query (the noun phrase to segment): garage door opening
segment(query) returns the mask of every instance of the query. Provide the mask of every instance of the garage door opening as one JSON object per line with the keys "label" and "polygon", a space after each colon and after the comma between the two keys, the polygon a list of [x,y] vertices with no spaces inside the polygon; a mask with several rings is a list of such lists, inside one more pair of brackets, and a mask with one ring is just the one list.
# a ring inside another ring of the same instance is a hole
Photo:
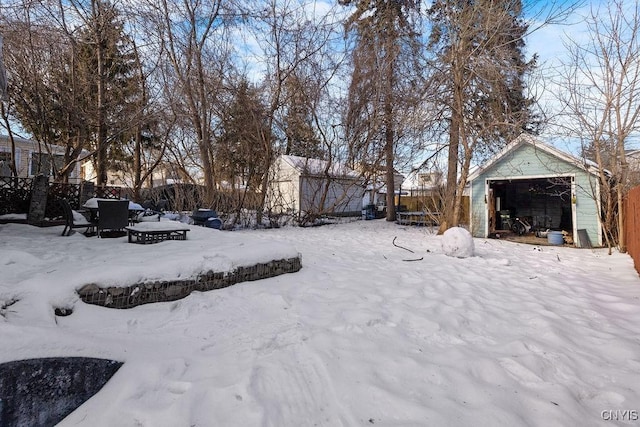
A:
{"label": "garage door opening", "polygon": [[547,178],[492,180],[488,182],[488,218],[490,235],[498,233],[507,233],[511,231],[511,226],[517,218],[525,219],[531,227],[529,233],[534,233],[539,230],[562,230],[567,232],[571,235],[573,231],[572,177],[551,177]]}

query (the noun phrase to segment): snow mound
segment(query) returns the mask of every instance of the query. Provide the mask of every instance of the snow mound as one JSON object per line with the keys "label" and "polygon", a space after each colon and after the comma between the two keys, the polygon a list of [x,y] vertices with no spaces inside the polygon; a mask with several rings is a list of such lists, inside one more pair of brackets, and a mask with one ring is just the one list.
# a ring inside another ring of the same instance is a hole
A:
{"label": "snow mound", "polygon": [[452,257],[465,258],[473,256],[474,252],[474,244],[472,236],[466,229],[458,227],[453,227],[444,232],[442,239],[442,249],[444,254]]}

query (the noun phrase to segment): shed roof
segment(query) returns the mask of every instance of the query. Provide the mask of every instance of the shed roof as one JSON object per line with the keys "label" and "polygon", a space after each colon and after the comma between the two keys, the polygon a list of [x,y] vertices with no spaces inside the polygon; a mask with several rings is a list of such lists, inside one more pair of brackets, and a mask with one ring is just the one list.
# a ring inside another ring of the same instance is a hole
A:
{"label": "shed roof", "polygon": [[[46,153],[47,151],[44,143],[38,143],[38,141],[31,139],[27,139],[15,136],[12,138],[16,144],[16,148],[27,149],[36,152],[41,152]],[[49,144],[49,148],[54,155],[64,155],[66,147],[63,145],[53,144]],[[0,135],[0,148],[9,148],[11,143],[8,135]],[[89,151],[83,149],[81,155],[83,161],[89,153]]]}
{"label": "shed roof", "polygon": [[469,176],[468,181],[472,181],[477,178],[483,173],[491,168],[502,159],[512,152],[526,144],[533,146],[535,149],[543,151],[565,162],[594,175],[597,175],[597,165],[593,162],[585,158],[579,158],[560,150],[537,139],[531,135],[523,133],[505,147],[486,163],[476,168]]}
{"label": "shed roof", "polygon": [[327,172],[329,176],[338,177],[358,177],[358,173],[352,169],[340,163],[334,163],[330,164],[327,160],[316,159],[290,155],[282,155],[281,158],[298,172],[302,174],[313,175],[325,175]]}

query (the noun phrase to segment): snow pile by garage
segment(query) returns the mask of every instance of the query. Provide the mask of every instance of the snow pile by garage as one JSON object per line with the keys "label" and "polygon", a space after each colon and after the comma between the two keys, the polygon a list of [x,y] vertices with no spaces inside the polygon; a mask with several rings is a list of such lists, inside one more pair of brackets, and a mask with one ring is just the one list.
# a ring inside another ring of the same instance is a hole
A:
{"label": "snow pile by garage", "polygon": [[466,229],[458,227],[454,227],[446,230],[442,237],[442,250],[445,255],[460,258],[467,258],[474,255],[474,242],[472,236]]}

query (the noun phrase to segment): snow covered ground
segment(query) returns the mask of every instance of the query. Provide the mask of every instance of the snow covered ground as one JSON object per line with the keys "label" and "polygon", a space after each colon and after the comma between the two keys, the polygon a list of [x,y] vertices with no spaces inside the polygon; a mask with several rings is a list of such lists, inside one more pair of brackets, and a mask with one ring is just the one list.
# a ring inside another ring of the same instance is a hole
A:
{"label": "snow covered ground", "polygon": [[[79,234],[60,238],[61,227],[43,228],[12,224],[0,226],[0,362],[36,357],[63,356],[103,357],[126,362],[106,386],[59,425],[66,426],[400,426],[576,426],[635,424],[640,405],[640,280],[627,255],[549,246],[542,247],[475,238],[475,256],[463,259],[444,256],[440,238],[426,228],[404,227],[378,220],[319,227],[227,232],[195,227],[189,232],[187,241],[170,241],[148,246],[127,244],[125,239],[86,238]],[[79,301],[73,290],[84,283],[116,284],[136,280],[183,277],[208,264],[215,269],[269,256],[280,258],[301,253],[303,267],[300,272],[190,296],[182,300],[117,310],[87,305]],[[73,306],[73,315],[55,318],[52,306]]]}

